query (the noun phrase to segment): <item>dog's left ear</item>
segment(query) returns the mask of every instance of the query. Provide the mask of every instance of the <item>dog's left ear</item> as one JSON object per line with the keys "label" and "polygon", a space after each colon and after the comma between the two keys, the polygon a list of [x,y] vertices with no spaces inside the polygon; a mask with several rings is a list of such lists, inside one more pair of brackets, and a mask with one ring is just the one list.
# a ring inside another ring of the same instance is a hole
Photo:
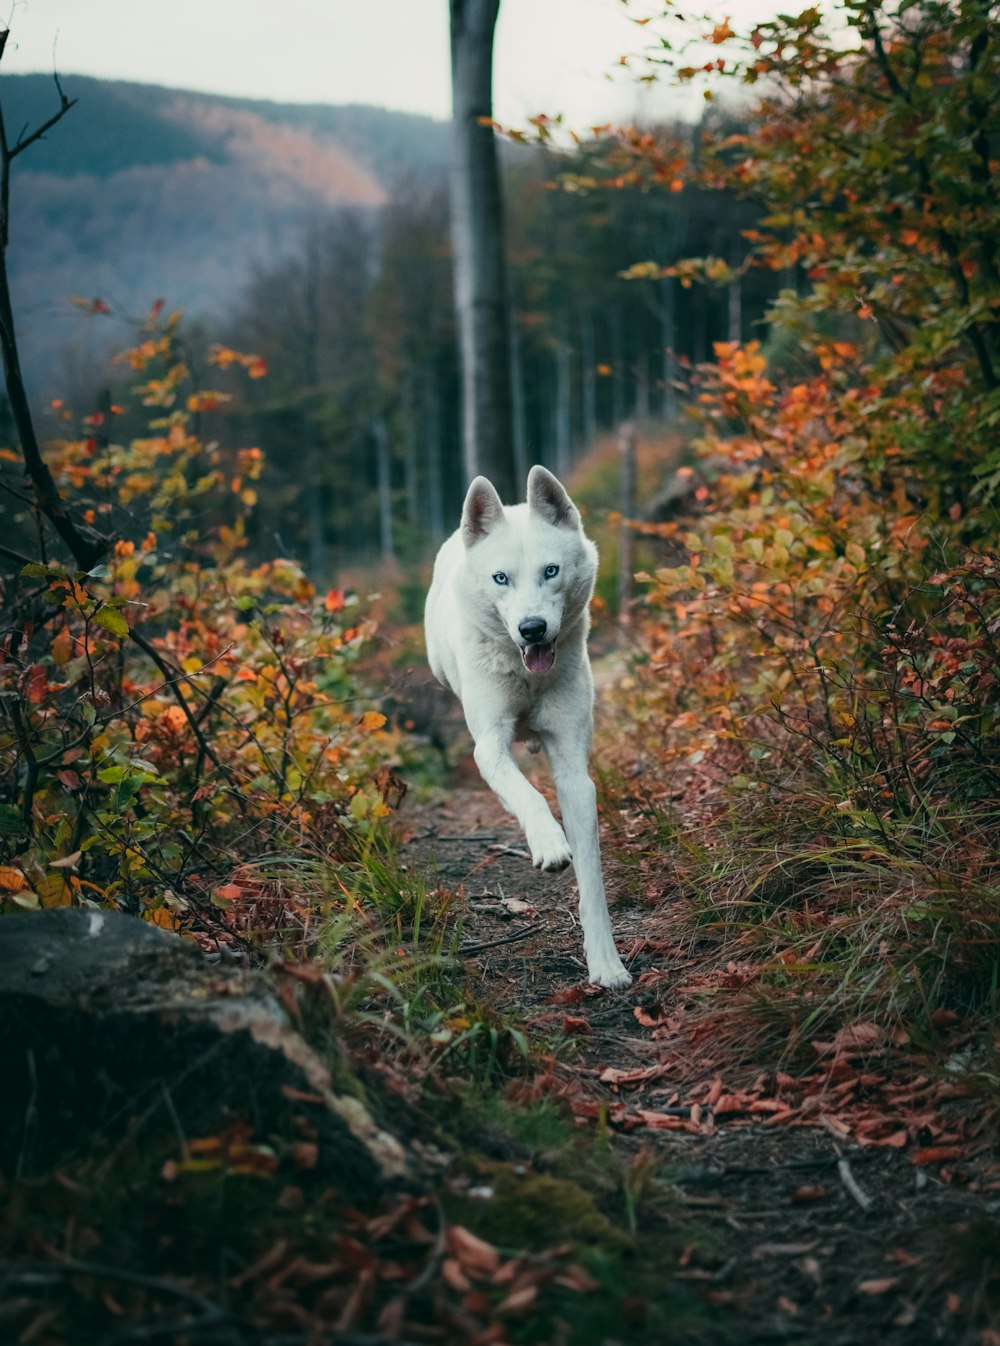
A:
{"label": "dog's left ear", "polygon": [[565,527],[579,530],[582,526],[579,512],[562,485],[554,475],[541,465],[535,465],[530,470],[527,483],[527,498],[530,509],[555,526]]}
{"label": "dog's left ear", "polygon": [[461,530],[465,544],[468,548],[484,538],[503,517],[503,505],[496,490],[490,481],[481,476],[477,476],[469,487],[463,508]]}

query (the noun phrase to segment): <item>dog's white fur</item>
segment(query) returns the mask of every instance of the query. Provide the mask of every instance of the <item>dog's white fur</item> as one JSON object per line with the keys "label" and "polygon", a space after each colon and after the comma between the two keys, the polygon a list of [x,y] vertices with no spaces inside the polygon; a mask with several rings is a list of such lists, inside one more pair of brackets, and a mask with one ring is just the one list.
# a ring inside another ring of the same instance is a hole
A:
{"label": "dog's white fur", "polygon": [[[577,883],[589,981],[610,988],[625,988],[632,981],[615,948],[602,876],[595,788],[587,770],[593,730],[593,681],[586,647],[590,604],[597,572],[597,548],[583,533],[580,515],[560,482],[542,466],[533,466],[527,480],[527,502],[505,508],[491,482],[478,476],[468,489],[460,528],[440,547],[426,604],[425,625],[428,658],[435,677],[459,696],[475,746],[475,760],[484,779],[522,826],[536,869],[558,871],[573,862]],[[535,751],[544,746],[549,760],[565,828],[556,821],[545,799],[521,773],[510,750],[516,738]]]}

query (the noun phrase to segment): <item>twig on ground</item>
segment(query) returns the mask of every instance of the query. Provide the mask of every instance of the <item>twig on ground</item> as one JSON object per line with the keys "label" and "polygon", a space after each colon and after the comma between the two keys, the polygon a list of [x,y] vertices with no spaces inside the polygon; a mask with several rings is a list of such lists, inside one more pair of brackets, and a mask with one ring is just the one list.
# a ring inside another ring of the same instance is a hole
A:
{"label": "twig on ground", "polygon": [[135,1324],[122,1329],[114,1338],[119,1341],[150,1339],[159,1336],[176,1336],[202,1330],[210,1325],[217,1326],[229,1318],[228,1312],[199,1293],[173,1281],[109,1265],[71,1259],[46,1262],[0,1262],[0,1284],[6,1288],[16,1287],[23,1290],[50,1285],[55,1279],[76,1276],[116,1280],[184,1300],[200,1312],[200,1317],[189,1323],[166,1322]]}
{"label": "twig on ground", "polygon": [[522,939],[538,928],[529,926],[520,930],[493,940],[467,945],[460,946],[458,950],[459,955],[465,956],[485,951],[497,946],[513,942]]}
{"label": "twig on ground", "polygon": [[860,1186],[852,1174],[849,1162],[845,1156],[838,1156],[837,1167],[839,1175],[848,1192],[861,1208],[867,1212],[873,1204],[872,1199]]}

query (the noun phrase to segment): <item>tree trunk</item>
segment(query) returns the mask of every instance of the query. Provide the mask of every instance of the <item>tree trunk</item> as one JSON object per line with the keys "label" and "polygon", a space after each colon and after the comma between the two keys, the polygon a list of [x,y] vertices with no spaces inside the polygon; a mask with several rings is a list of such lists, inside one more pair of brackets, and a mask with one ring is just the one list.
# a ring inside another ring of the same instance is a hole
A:
{"label": "tree trunk", "polygon": [[377,478],[379,517],[379,538],[381,558],[386,562],[394,559],[392,520],[391,471],[391,444],[384,419],[380,417],[373,422],[372,431],[376,446]]}
{"label": "tree trunk", "polygon": [[304,282],[303,381],[304,385],[301,424],[303,467],[301,488],[304,493],[308,541],[309,573],[316,584],[320,584],[325,574],[326,546],[322,478],[317,429],[320,376],[319,372],[321,267],[318,227],[312,223],[307,232]]}
{"label": "tree trunk", "polygon": [[585,311],[581,318],[582,358],[583,367],[582,378],[582,435],[585,452],[593,449],[596,440],[597,422],[597,398],[596,353],[593,314],[589,311]]}
{"label": "tree trunk", "polygon": [[611,309],[609,320],[613,371],[612,402],[612,415],[615,428],[619,428],[625,419],[626,397],[627,355],[624,313],[620,305],[614,305]]}
{"label": "tree trunk", "polygon": [[414,370],[409,366],[404,373],[402,384],[402,399],[404,450],[404,493],[407,525],[412,530],[417,530],[420,522],[417,431],[417,414]]}
{"label": "tree trunk", "polygon": [[456,313],[460,337],[463,396],[463,461],[468,479],[480,473],[488,475],[504,500],[518,499],[514,475],[513,436],[502,198],[492,117],[492,50],[499,0],[450,0],[453,109],[451,184],[451,217]]}
{"label": "tree trunk", "polygon": [[555,362],[555,449],[556,475],[562,479],[567,477],[571,467],[572,444],[571,405],[571,351],[562,329],[556,339]]}
{"label": "tree trunk", "polygon": [[659,308],[661,324],[661,339],[663,351],[663,380],[662,415],[665,422],[669,425],[676,420],[678,411],[676,341],[675,290],[676,282],[672,276],[661,281],[661,301]]}
{"label": "tree trunk", "polygon": [[436,542],[446,535],[444,513],[442,419],[441,401],[437,381],[436,371],[431,365],[425,369],[424,386],[427,477],[429,518],[432,537]]}
{"label": "tree trunk", "polygon": [[620,457],[620,499],[619,508],[622,519],[619,531],[618,546],[618,620],[626,625],[630,621],[633,577],[633,533],[627,522],[636,515],[636,428],[633,422],[627,422],[620,427],[618,448]]}
{"label": "tree trunk", "polygon": [[692,297],[694,311],[693,358],[695,364],[704,364],[708,358],[708,327],[707,298],[705,285],[698,285],[693,292]]}
{"label": "tree trunk", "polygon": [[644,349],[640,352],[635,371],[636,392],[635,397],[635,416],[641,424],[648,422],[650,414],[650,388],[649,351]]}
{"label": "tree trunk", "polygon": [[734,243],[731,250],[730,266],[736,274],[729,287],[728,296],[728,338],[730,342],[739,344],[742,340],[742,274],[739,261],[737,245]]}
{"label": "tree trunk", "polygon": [[516,482],[519,490],[526,479],[530,464],[528,460],[528,441],[522,343],[515,305],[512,301],[509,316],[511,376],[512,384],[513,438],[514,469]]}

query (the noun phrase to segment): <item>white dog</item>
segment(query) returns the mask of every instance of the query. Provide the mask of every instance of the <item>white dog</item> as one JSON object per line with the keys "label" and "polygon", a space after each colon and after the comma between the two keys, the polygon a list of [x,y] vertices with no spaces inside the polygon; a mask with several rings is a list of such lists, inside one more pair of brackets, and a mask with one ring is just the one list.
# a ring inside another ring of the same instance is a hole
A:
{"label": "white dog", "polygon": [[[542,466],[533,466],[527,480],[527,502],[505,508],[491,482],[480,476],[471,483],[465,500],[460,529],[441,545],[424,613],[428,658],[435,677],[459,696],[475,746],[475,761],[484,779],[523,828],[535,868],[555,872],[574,862],[589,981],[608,988],[626,988],[632,981],[615,949],[602,876],[595,789],[587,769],[593,729],[593,682],[586,648],[590,603],[597,573],[597,551],[583,532],[579,513],[560,482]],[[545,800],[520,771],[510,750],[515,738],[547,752],[566,831],[558,824]]]}

